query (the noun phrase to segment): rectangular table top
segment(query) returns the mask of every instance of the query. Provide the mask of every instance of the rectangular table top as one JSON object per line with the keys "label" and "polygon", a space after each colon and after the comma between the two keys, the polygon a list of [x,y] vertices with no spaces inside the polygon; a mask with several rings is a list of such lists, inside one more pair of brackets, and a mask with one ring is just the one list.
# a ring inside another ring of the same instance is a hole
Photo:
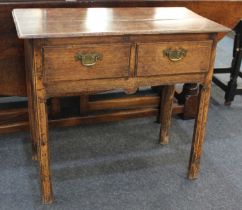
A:
{"label": "rectangular table top", "polygon": [[19,38],[25,39],[40,38],[56,38],[69,37],[92,36],[144,34],[162,34],[195,33],[226,32],[230,30],[228,28],[207,19],[183,7],[147,7],[133,8],[63,8],[35,9],[13,9],[13,16]]}

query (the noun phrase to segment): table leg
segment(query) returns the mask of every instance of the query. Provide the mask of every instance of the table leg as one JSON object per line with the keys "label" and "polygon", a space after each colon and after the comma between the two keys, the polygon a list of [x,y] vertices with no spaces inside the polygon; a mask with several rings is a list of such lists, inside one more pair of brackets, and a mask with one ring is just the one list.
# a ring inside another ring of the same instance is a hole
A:
{"label": "table leg", "polygon": [[34,44],[32,40],[25,40],[25,58],[26,76],[28,99],[28,105],[30,124],[30,128],[34,142],[34,154],[36,157],[36,152],[35,148],[37,147],[37,157],[39,165],[40,175],[40,185],[42,194],[42,202],[45,204],[51,203],[53,200],[53,196],[51,179],[50,168],[49,152],[48,137],[48,122],[46,100],[46,96],[45,87],[43,83],[43,79],[42,52],[42,48],[39,47],[33,48]]}
{"label": "table leg", "polygon": [[168,144],[169,140],[169,130],[171,122],[172,113],[173,97],[174,97],[175,85],[166,85],[168,86],[164,86],[161,91],[161,96],[160,115],[160,121],[161,125],[160,130],[160,143],[163,144]]}
{"label": "table leg", "polygon": [[42,202],[46,204],[51,203],[52,203],[53,199],[52,185],[51,181],[50,166],[49,154],[48,135],[48,126],[47,109],[45,101],[37,96],[35,106],[35,114],[36,122],[37,143],[38,156],[40,173],[40,177],[42,196]]}
{"label": "table leg", "polygon": [[212,50],[212,54],[211,54],[209,70],[205,78],[204,82],[201,86],[198,98],[198,102],[197,113],[194,126],[193,137],[191,148],[189,164],[188,171],[188,178],[191,179],[195,179],[198,177],[200,168],[200,161],[202,153],[202,148],[204,141],[205,131],[208,113],[209,104],[211,91],[211,86],[213,74],[215,57],[216,47],[216,39],[213,43]]}
{"label": "table leg", "polygon": [[191,179],[195,179],[198,177],[199,173],[200,166],[200,162],[202,151],[202,146],[204,141],[205,131],[206,124],[208,111],[209,103],[210,98],[211,84],[207,85],[204,85],[201,89],[199,95],[198,111],[197,116],[195,122],[193,137],[193,139],[191,149],[189,165],[188,174],[188,178]]}

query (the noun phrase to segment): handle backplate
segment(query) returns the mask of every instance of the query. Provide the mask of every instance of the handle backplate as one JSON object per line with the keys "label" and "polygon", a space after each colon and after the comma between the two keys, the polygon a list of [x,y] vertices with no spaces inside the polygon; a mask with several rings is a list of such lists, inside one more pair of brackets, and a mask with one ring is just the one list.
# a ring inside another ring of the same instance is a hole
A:
{"label": "handle backplate", "polygon": [[169,57],[168,58],[169,60],[175,62],[179,61],[186,57],[187,53],[187,50],[186,50],[182,48],[176,49],[172,49],[170,48],[163,51],[163,56]]}
{"label": "handle backplate", "polygon": [[79,53],[81,52],[77,53],[75,56],[75,59],[76,61],[80,61],[83,66],[89,67],[95,65],[97,61],[102,59],[102,54],[98,53]]}

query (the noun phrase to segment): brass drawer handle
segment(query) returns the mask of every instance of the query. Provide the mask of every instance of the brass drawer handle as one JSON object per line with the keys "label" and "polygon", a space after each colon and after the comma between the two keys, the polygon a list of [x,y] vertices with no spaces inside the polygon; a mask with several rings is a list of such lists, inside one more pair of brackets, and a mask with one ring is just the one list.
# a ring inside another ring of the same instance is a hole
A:
{"label": "brass drawer handle", "polygon": [[175,62],[182,60],[185,56],[186,58],[187,52],[188,51],[182,48],[176,49],[172,49],[170,48],[163,51],[163,56],[169,57],[168,58],[169,60]]}
{"label": "brass drawer handle", "polygon": [[80,61],[83,66],[89,67],[95,65],[97,61],[102,59],[102,54],[98,53],[77,53],[75,56],[75,60],[78,61]]}

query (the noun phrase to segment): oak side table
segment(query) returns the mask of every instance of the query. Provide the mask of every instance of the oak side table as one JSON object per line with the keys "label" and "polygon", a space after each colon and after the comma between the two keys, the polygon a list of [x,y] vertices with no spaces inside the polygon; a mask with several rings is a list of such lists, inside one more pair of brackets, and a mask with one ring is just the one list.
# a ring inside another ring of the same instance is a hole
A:
{"label": "oak side table", "polygon": [[38,160],[40,172],[40,181],[43,203],[51,203],[53,199],[49,156],[48,135],[48,124],[46,104],[46,98],[70,95],[78,95],[82,93],[96,92],[114,89],[123,89],[128,93],[132,93],[142,86],[151,86],[164,85],[160,109],[160,120],[161,124],[160,135],[160,144],[168,144],[168,133],[170,125],[174,87],[176,83],[199,83],[201,88],[198,111],[195,122],[188,174],[189,179],[197,178],[199,171],[199,167],[207,117],[215,52],[217,32],[229,32],[228,28],[200,16],[185,8],[92,8],[82,9],[78,8],[48,9],[13,9],[13,16],[19,38],[25,40],[25,52],[30,129],[33,142],[33,158]]}

